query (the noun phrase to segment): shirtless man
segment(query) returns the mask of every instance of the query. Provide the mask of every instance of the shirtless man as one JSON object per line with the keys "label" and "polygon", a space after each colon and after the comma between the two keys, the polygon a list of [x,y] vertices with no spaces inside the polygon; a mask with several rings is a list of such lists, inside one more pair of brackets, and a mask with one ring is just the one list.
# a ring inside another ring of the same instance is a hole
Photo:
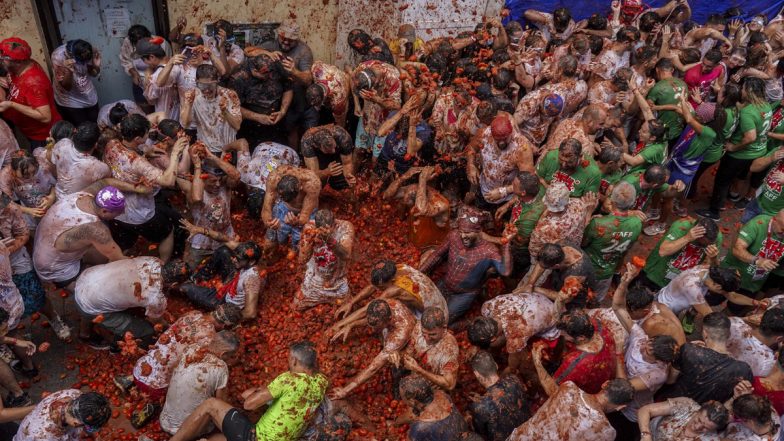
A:
{"label": "shirtless man", "polygon": [[291,246],[297,248],[303,226],[311,219],[318,205],[318,199],[321,189],[321,182],[317,174],[310,170],[293,167],[289,165],[282,165],[270,174],[267,181],[267,190],[261,215],[262,220],[268,228],[263,247],[265,253],[271,252],[277,244],[284,244],[291,235]]}
{"label": "shirtless man", "polygon": [[125,208],[125,196],[114,187],[109,186],[98,191],[95,196],[88,193],[80,192],[65,196],[54,204],[42,219],[36,231],[35,241],[33,249],[33,261],[35,269],[42,281],[52,282],[59,288],[73,289],[73,285],[80,272],[80,262],[83,257],[97,258],[95,251],[103,260],[114,261],[127,258],[112,238],[109,228],[102,222],[113,219],[123,213]]}
{"label": "shirtless man", "polygon": [[[383,193],[382,198],[387,201],[392,200],[397,202],[396,206],[410,214],[409,221],[409,232],[412,243],[419,248],[434,246],[440,243],[447,234],[449,230],[450,202],[444,195],[427,184],[436,176],[433,167],[427,167],[412,167],[393,181]],[[404,182],[415,176],[419,173],[418,182],[403,186]]]}

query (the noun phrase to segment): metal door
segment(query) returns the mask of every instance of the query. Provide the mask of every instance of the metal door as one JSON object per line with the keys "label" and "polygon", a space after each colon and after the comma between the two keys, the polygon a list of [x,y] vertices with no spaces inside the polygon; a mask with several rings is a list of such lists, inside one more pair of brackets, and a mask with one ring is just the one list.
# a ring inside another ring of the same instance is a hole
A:
{"label": "metal door", "polygon": [[97,78],[93,78],[97,91],[100,105],[123,99],[132,99],[131,78],[123,71],[119,58],[120,49],[129,26],[136,24],[143,24],[154,33],[155,27],[152,0],[60,0],[52,2],[63,43],[73,39],[82,39],[87,41],[100,51],[102,56],[101,73]]}

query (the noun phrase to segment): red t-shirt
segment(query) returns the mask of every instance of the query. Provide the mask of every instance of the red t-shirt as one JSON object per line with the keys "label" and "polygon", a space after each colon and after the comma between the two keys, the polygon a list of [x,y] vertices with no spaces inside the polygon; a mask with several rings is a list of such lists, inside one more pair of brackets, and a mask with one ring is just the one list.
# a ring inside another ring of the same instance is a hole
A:
{"label": "red t-shirt", "polygon": [[760,377],[754,377],[752,384],[754,390],[753,394],[768,398],[777,413],[781,415],[784,410],[784,391],[775,390],[769,389],[760,382]]}
{"label": "red t-shirt", "polygon": [[1,115],[6,119],[14,123],[26,137],[32,140],[43,141],[49,136],[49,132],[53,124],[62,119],[56,109],[51,81],[38,63],[33,61],[33,65],[17,77],[11,75],[11,81],[8,100],[34,108],[46,105],[50,107],[52,118],[48,124],[44,124],[20,113],[14,109],[7,110]]}

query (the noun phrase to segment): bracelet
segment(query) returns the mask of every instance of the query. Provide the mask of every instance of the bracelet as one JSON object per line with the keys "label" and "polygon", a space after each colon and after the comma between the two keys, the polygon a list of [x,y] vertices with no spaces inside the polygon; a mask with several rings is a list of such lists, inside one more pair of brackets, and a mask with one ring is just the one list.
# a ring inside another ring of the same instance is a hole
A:
{"label": "bracelet", "polygon": [[508,188],[507,190],[506,186],[503,186],[499,188],[499,192],[501,193],[501,196],[507,196],[508,194]]}

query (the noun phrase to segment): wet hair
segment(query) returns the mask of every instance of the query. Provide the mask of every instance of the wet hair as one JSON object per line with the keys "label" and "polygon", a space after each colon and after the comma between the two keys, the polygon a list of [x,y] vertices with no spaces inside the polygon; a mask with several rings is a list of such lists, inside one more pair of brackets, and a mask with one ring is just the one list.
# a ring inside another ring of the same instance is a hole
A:
{"label": "wet hair", "polygon": [[570,77],[576,77],[578,70],[578,64],[577,60],[574,56],[570,55],[565,55],[558,60],[558,67],[565,76]]}
{"label": "wet hair", "polygon": [[596,331],[590,317],[582,311],[576,310],[562,315],[557,324],[557,328],[576,340],[579,338],[591,339]]}
{"label": "wet hair", "polygon": [[315,82],[308,86],[305,92],[306,97],[306,101],[308,105],[319,106],[323,104],[325,97],[325,92],[323,86]]}
{"label": "wet hair", "polygon": [[370,90],[373,88],[374,82],[376,75],[372,69],[364,69],[355,73],[351,80],[352,85],[359,91],[366,90]]}
{"label": "wet hair", "polygon": [[377,328],[386,324],[390,321],[392,313],[391,308],[385,300],[379,299],[374,299],[367,305],[366,312],[367,322],[370,327]]}
{"label": "wet hair", "polygon": [[256,242],[252,241],[247,241],[239,244],[234,251],[235,255],[239,257],[238,258],[250,261],[254,261],[258,262],[262,257],[262,251],[260,247]]}
{"label": "wet hair", "polygon": [[648,127],[650,135],[657,141],[661,141],[667,132],[666,127],[662,121],[658,119],[648,120]]}
{"label": "wet hair", "polygon": [[427,330],[431,330],[445,327],[447,323],[443,310],[435,307],[426,307],[422,312],[420,322],[423,328]]}
{"label": "wet hair", "polygon": [[740,277],[734,268],[721,267],[717,265],[709,267],[709,276],[713,282],[717,283],[723,291],[730,292],[740,289]]}
{"label": "wet hair", "polygon": [[8,311],[4,308],[0,308],[0,325],[8,323],[10,317]]}
{"label": "wet hair", "polygon": [[540,184],[538,178],[534,173],[528,172],[521,172],[516,175],[515,179],[519,182],[523,190],[527,195],[536,196],[539,191],[539,186]]}
{"label": "wet hair", "polygon": [[93,122],[88,121],[80,124],[75,130],[71,139],[76,150],[83,153],[88,152],[94,148],[99,138],[101,132],[97,124]]}
{"label": "wet hair", "polygon": [[553,13],[553,17],[552,17],[555,30],[559,32],[563,32],[567,27],[572,18],[571,13],[569,9],[564,7],[554,9]]}
{"label": "wet hair", "polygon": [[628,91],[628,82],[632,75],[632,68],[622,68],[617,70],[610,82],[620,91]]}
{"label": "wet hair", "polygon": [[768,398],[754,394],[746,394],[734,399],[732,403],[732,412],[735,417],[740,419],[750,421],[758,425],[765,426],[771,423],[771,404]]}
{"label": "wet hair", "polygon": [[480,350],[471,358],[470,363],[472,369],[484,377],[487,377],[498,373],[498,366],[491,354],[483,350]]}
{"label": "wet hair", "polygon": [[759,329],[762,334],[769,337],[779,337],[784,336],[784,309],[777,307],[769,309],[763,314]]}
{"label": "wet hair", "polygon": [[737,83],[728,82],[724,87],[724,96],[722,101],[721,106],[725,108],[731,108],[735,106],[742,99],[741,88]]}
{"label": "wet hair", "polygon": [[290,345],[289,348],[291,355],[303,366],[310,370],[318,370],[318,355],[313,343],[304,339],[303,341],[296,342]]}
{"label": "wet hair", "polygon": [[640,31],[636,28],[632,26],[625,26],[620,28],[616,34],[616,41],[624,43],[632,43],[640,39]]}
{"label": "wet hair", "polygon": [[73,124],[68,121],[64,120],[60,120],[53,125],[50,130],[51,135],[55,142],[65,138],[71,138],[74,134],[75,128]]}
{"label": "wet hair", "polygon": [[587,28],[591,30],[605,30],[608,25],[608,21],[606,17],[597,13],[593,13],[588,19],[587,24]]}
{"label": "wet hair", "polygon": [[484,100],[479,103],[476,110],[476,114],[477,118],[481,121],[487,121],[487,125],[489,122],[496,115],[497,111],[497,106],[495,102],[491,100]]}
{"label": "wet hair", "polygon": [[748,42],[748,46],[751,46],[755,44],[762,43],[766,43],[767,39],[766,35],[761,31],[753,31],[749,33]]}
{"label": "wet hair", "polygon": [[95,152],[97,157],[100,157],[105,148],[109,141],[120,138],[119,134],[117,130],[112,128],[105,128],[101,133],[96,144]]}
{"label": "wet hair", "polygon": [[622,156],[622,150],[618,147],[607,147],[602,149],[596,157],[596,161],[603,164],[607,164],[611,162],[617,162],[621,160]]}
{"label": "wet hair", "polygon": [[711,49],[705,54],[704,59],[705,59],[712,62],[717,64],[721,62],[723,58],[723,56],[720,50],[716,49]]}
{"label": "wet hair", "polygon": [[493,319],[488,317],[480,316],[473,320],[469,326],[467,332],[467,337],[470,343],[482,349],[488,349],[498,333],[499,327],[498,323]]}
{"label": "wet hair", "polygon": [[157,128],[159,132],[168,137],[173,138],[177,138],[178,132],[183,129],[182,125],[176,120],[172,119],[163,119],[158,123]]}
{"label": "wet hair", "polygon": [[766,62],[768,58],[768,54],[766,48],[761,46],[757,47],[750,47],[747,52],[745,66],[750,67],[760,67]]}
{"label": "wet hair", "polygon": [[524,31],[522,26],[519,22],[514,20],[510,20],[504,27],[507,34],[511,34],[516,32],[520,32]]}
{"label": "wet hair", "polygon": [[655,299],[654,294],[647,288],[643,286],[635,286],[637,287],[632,287],[628,290],[626,298],[626,307],[630,312],[634,312],[642,310],[650,306]]}
{"label": "wet hair", "polygon": [[231,331],[227,330],[223,330],[217,333],[216,332],[216,337],[224,347],[228,353],[235,353],[239,349],[240,345],[239,339],[235,333]]}
{"label": "wet hair", "polygon": [[657,164],[651,164],[645,171],[643,175],[644,180],[648,183],[654,185],[661,185],[666,183],[668,176],[667,169],[661,165]]}
{"label": "wet hair", "polygon": [[542,266],[546,268],[550,268],[556,265],[561,263],[565,258],[565,254],[561,245],[554,243],[548,243],[544,245],[539,253],[538,258]]}
{"label": "wet hair", "polygon": [[413,400],[424,405],[430,404],[434,398],[434,391],[429,381],[422,377],[416,374],[405,377],[400,382],[399,389],[401,398]]}
{"label": "wet hair", "polygon": [[727,121],[727,116],[726,109],[718,104],[715,108],[713,118],[707,125],[709,127],[718,133],[722,132]]}
{"label": "wet hair", "polygon": [[276,190],[281,200],[285,202],[291,202],[296,198],[300,191],[300,184],[299,179],[292,175],[284,175],[279,181],[276,186]]}
{"label": "wet hair", "polygon": [[603,49],[604,45],[604,40],[602,37],[595,35],[588,35],[590,51],[594,55],[599,55]]}
{"label": "wet hair", "polygon": [[620,181],[613,189],[611,196],[611,200],[613,205],[620,210],[627,210],[632,208],[636,202],[636,190],[633,185],[624,181]]}
{"label": "wet hair", "polygon": [[654,11],[648,11],[639,16],[639,30],[648,33],[652,32],[656,24],[662,23],[662,18]]}
{"label": "wet hair", "polygon": [[71,40],[66,43],[66,51],[70,53],[76,61],[83,63],[90,61],[93,57],[93,49],[90,43],[84,40],[78,39],[74,40]]}
{"label": "wet hair", "polygon": [[706,217],[705,218],[701,218],[696,222],[694,226],[702,226],[705,230],[705,235],[702,237],[706,240],[714,243],[718,236],[719,230],[718,224],[713,220]]}
{"label": "wet hair", "polygon": [[610,403],[617,405],[625,405],[632,401],[634,394],[634,389],[628,379],[617,378],[616,379],[610,380],[604,390]]}
{"label": "wet hair", "polygon": [[430,54],[425,58],[424,62],[428,69],[432,72],[442,73],[446,71],[448,67],[449,63],[447,57],[440,53],[435,52]]}
{"label": "wet hair", "polygon": [[196,72],[196,80],[202,79],[217,80],[219,76],[218,70],[214,65],[210,64],[202,64],[197,67]]}
{"label": "wet hair", "polygon": [[234,26],[228,21],[223,19],[219,19],[212,24],[215,29],[215,34],[217,35],[219,29],[223,29],[229,37],[233,35],[234,31]]}
{"label": "wet hair", "polygon": [[[577,156],[580,156],[582,153],[582,145],[580,141],[575,138],[568,138],[560,143],[559,148],[559,152],[568,152],[572,153]],[[590,112],[585,112],[585,116]]]}
{"label": "wet hair", "polygon": [[476,97],[482,100],[492,100],[494,97],[490,84],[486,82],[483,82],[475,89],[476,93]]}
{"label": "wet hair", "polygon": [[729,318],[721,312],[714,312],[705,316],[703,320],[703,331],[708,334],[714,339],[720,341],[725,341],[729,338],[731,323]]}
{"label": "wet hair", "polygon": [[709,15],[706,21],[706,24],[711,25],[715,25],[726,24],[726,19],[722,14],[718,14],[714,13]]}
{"label": "wet hair", "polygon": [[328,209],[320,209],[315,213],[314,218],[316,227],[326,227],[334,225],[335,221],[334,213]]}
{"label": "wet hair", "polygon": [[510,70],[506,69],[499,69],[495,75],[493,75],[492,82],[494,86],[498,89],[503,90],[507,89],[509,85],[513,80],[513,74]]}
{"label": "wet hair", "polygon": [[666,58],[662,58],[656,63],[655,68],[667,71],[667,70],[672,71],[674,70],[674,65],[672,61],[670,59]]}
{"label": "wet hair", "polygon": [[222,303],[212,313],[213,317],[219,320],[225,327],[232,327],[241,322],[242,318],[242,309],[237,305],[229,303]]}
{"label": "wet hair", "polygon": [[653,355],[655,359],[661,361],[669,363],[676,359],[678,352],[678,344],[672,336],[666,335],[657,335],[651,338],[651,343]]}
{"label": "wet hair", "polygon": [[121,136],[124,141],[130,141],[138,137],[144,137],[150,129],[151,125],[147,118],[138,114],[128,114],[120,123],[119,127]]}
{"label": "wet hair", "polygon": [[395,262],[390,260],[382,260],[377,262],[371,272],[370,280],[373,285],[377,287],[387,283],[395,277],[397,270]]}
{"label": "wet hair", "polygon": [[533,47],[537,42],[546,42],[544,38],[541,34],[537,33],[531,33],[531,34],[527,36],[523,45],[527,48]]}
{"label": "wet hair", "polygon": [[701,59],[701,54],[699,50],[695,48],[684,48],[681,52],[679,56],[680,61],[684,64],[690,64],[699,62]]}
{"label": "wet hair", "polygon": [[721,403],[715,400],[711,400],[701,405],[700,411],[705,411],[709,420],[710,421],[717,426],[717,432],[722,432],[729,422],[729,410]]}
{"label": "wet hair", "polygon": [[657,58],[658,52],[657,48],[649,45],[647,45],[642,47],[635,52],[635,65],[640,65],[648,62],[652,60]]}
{"label": "wet hair", "polygon": [[161,274],[164,284],[170,285],[171,284],[184,282],[190,275],[189,269],[186,263],[181,260],[172,260],[162,265],[161,270]]}
{"label": "wet hair", "polygon": [[747,100],[752,103],[760,103],[766,101],[765,92],[765,83],[763,79],[752,77],[748,77],[744,79],[743,88],[747,95]]}
{"label": "wet hair", "polygon": [[578,53],[583,54],[590,50],[589,41],[586,35],[580,35],[575,37],[572,41],[572,46]]}
{"label": "wet hair", "polygon": [[37,159],[30,154],[27,150],[20,150],[14,155],[19,155],[12,158],[11,161],[11,165],[12,169],[16,171],[25,172],[32,167],[37,170],[39,166]]}
{"label": "wet hair", "polygon": [[128,38],[131,44],[135,46],[138,41],[144,38],[150,38],[152,35],[149,29],[143,25],[139,24],[130,26],[128,30]]}
{"label": "wet hair", "polygon": [[109,402],[105,396],[95,392],[86,392],[73,400],[70,406],[70,413],[79,421],[85,425],[95,428],[99,428],[105,425],[111,416],[111,407]]}
{"label": "wet hair", "polygon": [[108,118],[110,123],[113,125],[119,124],[122,119],[129,114],[128,110],[124,104],[120,102],[118,102],[110,109]]}
{"label": "wet hair", "polygon": [[[373,45],[372,38],[364,31],[360,29],[354,29],[349,32],[347,37],[347,41],[350,47],[354,50],[361,54],[367,54],[370,50]],[[355,47],[356,44],[360,47]]]}

